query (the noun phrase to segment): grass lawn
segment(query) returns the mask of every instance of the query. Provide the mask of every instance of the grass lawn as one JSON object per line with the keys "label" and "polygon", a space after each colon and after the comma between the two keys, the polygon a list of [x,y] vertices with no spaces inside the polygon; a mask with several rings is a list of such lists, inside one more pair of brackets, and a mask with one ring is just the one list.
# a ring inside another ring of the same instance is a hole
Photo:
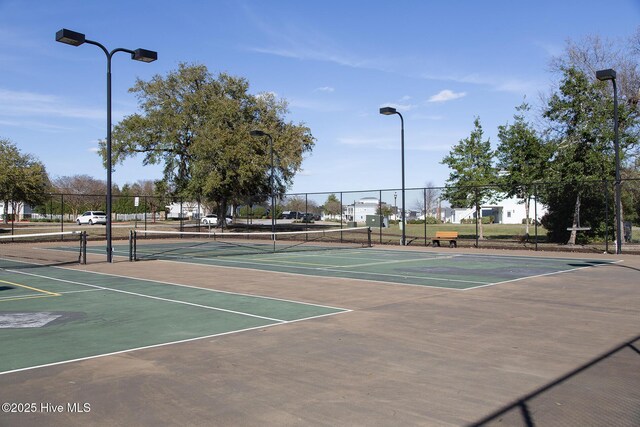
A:
{"label": "grass lawn", "polygon": [[[499,240],[520,241],[525,235],[525,226],[518,224],[483,224],[483,231],[484,237],[491,240]],[[476,235],[476,228],[475,224],[427,224],[426,229],[426,236],[428,239],[434,236],[437,231],[458,231],[460,239],[475,239]],[[425,238],[425,224],[407,224],[406,236],[413,238]],[[383,239],[392,236],[401,236],[402,233],[398,224],[391,224],[390,227],[382,229]],[[546,230],[543,226],[538,226],[538,241],[542,242],[546,240]],[[372,231],[374,242],[380,234],[380,228],[374,228]],[[535,226],[529,226],[529,232],[531,239],[535,234]]]}

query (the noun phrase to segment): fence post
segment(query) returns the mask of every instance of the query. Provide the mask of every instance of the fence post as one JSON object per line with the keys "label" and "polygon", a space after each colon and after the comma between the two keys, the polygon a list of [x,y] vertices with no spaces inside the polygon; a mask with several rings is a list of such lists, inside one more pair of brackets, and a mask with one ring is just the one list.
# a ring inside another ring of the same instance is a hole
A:
{"label": "fence post", "polygon": [[538,201],[537,192],[537,184],[534,183],[534,216],[535,238],[535,251],[539,250],[538,249],[538,221],[537,206],[538,204],[537,199]]}
{"label": "fence post", "polygon": [[148,210],[147,203],[147,196],[144,196],[143,200],[144,206],[144,229],[146,232],[147,228],[147,208]]}
{"label": "fence post", "polygon": [[479,246],[479,231],[478,229],[479,225],[479,221],[481,221],[482,220],[481,209],[479,209],[478,192],[478,188],[476,187],[478,186],[474,187],[475,199],[474,203],[475,205],[475,217],[476,233],[475,231],[476,237],[476,242],[475,247],[478,248]]}
{"label": "fence post", "polygon": [[64,194],[61,194],[61,232],[64,232]]}
{"label": "fence post", "polygon": [[384,218],[382,210],[382,190],[379,190],[379,243],[382,244],[382,229],[384,221]]}
{"label": "fence post", "polygon": [[427,200],[426,193],[426,188],[423,188],[423,202],[424,230],[424,245],[426,248],[427,244],[427,219],[426,221],[427,215],[427,203],[426,198]]}
{"label": "fence post", "polygon": [[609,201],[608,191],[608,187],[606,179],[603,179],[603,182],[605,198],[605,253],[609,253],[608,244],[608,238],[609,222],[608,218],[609,206],[608,199]]}
{"label": "fence post", "polygon": [[[340,192],[340,229],[344,228],[343,227],[343,194],[344,193]],[[342,242],[342,232],[341,234],[341,244]]]}

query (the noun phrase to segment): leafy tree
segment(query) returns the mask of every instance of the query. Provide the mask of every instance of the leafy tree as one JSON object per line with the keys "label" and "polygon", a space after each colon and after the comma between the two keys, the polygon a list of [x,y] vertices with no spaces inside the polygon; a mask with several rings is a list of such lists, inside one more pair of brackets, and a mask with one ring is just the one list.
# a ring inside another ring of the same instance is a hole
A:
{"label": "leafy tree", "polygon": [[[47,196],[46,194],[50,184],[46,169],[42,163],[29,154],[22,154],[16,145],[5,139],[0,139],[0,198],[4,203],[6,213],[7,208],[10,204],[13,212],[17,214],[25,203],[34,206],[46,200]],[[9,216],[5,215],[4,218],[5,224]],[[17,216],[15,220],[20,220]]]}
{"label": "leafy tree", "polygon": [[[584,235],[587,238],[603,234],[606,226],[604,219],[606,201],[599,186],[583,184],[589,181],[601,182],[605,179],[613,182],[615,168],[612,143],[613,137],[613,127],[610,122],[612,107],[612,100],[606,96],[603,83],[575,68],[564,69],[564,75],[558,91],[551,96],[543,115],[550,122],[550,135],[554,148],[554,154],[546,176],[557,183],[543,193],[549,208],[545,221],[551,241],[560,241],[567,239],[567,244],[575,244],[577,236],[575,229],[578,225],[592,228]],[[630,127],[620,127],[620,143],[623,149],[635,143],[636,139]],[[621,104],[619,110],[621,124],[631,119],[631,108]],[[566,228],[574,229],[569,233]],[[588,212],[580,212],[587,208]]]}
{"label": "leafy tree", "polygon": [[377,208],[376,213],[377,215],[381,215],[384,217],[390,217],[393,213],[393,208],[389,205],[385,203],[382,204],[382,205]]}
{"label": "leafy tree", "polygon": [[164,178],[169,194],[217,202],[218,218],[224,218],[229,202],[234,204],[260,194],[264,200],[271,194],[270,181],[271,164],[270,143],[266,138],[258,138],[249,136],[250,130],[259,129],[272,135],[274,152],[277,158],[274,193],[283,193],[291,183],[296,172],[300,169],[303,155],[312,149],[315,140],[307,127],[286,122],[287,104],[270,94],[253,95],[249,93],[249,84],[245,79],[221,73],[215,79],[204,65],[192,65],[180,64],[178,70],[169,73],[166,77],[156,76],[149,82],[138,80],[131,91],[137,94],[142,112],[127,117],[115,127],[113,150],[116,163],[136,153],[144,153],[144,164],[164,164]]}
{"label": "leafy tree", "polygon": [[481,217],[481,205],[488,202],[494,197],[495,189],[491,186],[495,183],[496,177],[495,170],[492,164],[493,154],[489,139],[483,140],[483,130],[479,119],[477,116],[474,121],[474,128],[469,137],[461,140],[452,148],[450,153],[440,162],[450,167],[451,171],[442,194],[443,198],[449,201],[453,207],[475,207],[475,217],[476,223],[479,228],[479,238],[484,239]]}
{"label": "leafy tree", "polygon": [[[566,70],[573,68],[585,74],[589,79],[593,79],[596,70],[612,68],[618,73],[616,79],[620,109],[619,127],[621,136],[626,135],[626,141],[621,141],[621,174],[623,179],[632,179],[637,176],[640,164],[640,147],[638,143],[640,132],[640,111],[638,104],[640,97],[640,26],[635,33],[625,39],[609,39],[591,35],[576,41],[569,40],[563,53],[552,61],[552,68],[563,80]],[[625,181],[622,186],[623,217],[632,221],[637,210],[634,204],[636,190],[634,181]],[[613,88],[609,82],[603,82],[598,86],[607,102],[605,116],[609,121],[609,144],[613,147],[613,122],[612,106]],[[592,226],[599,232],[590,234],[603,234],[607,225],[599,223]],[[613,179],[612,165],[606,164],[607,169],[604,175],[606,179]],[[612,196],[613,192],[610,187],[607,193]],[[614,218],[610,211],[609,218]],[[612,154],[610,149],[606,155]],[[583,203],[583,207],[588,205]]]}
{"label": "leafy tree", "polygon": [[535,191],[535,183],[543,179],[546,171],[545,166],[551,155],[549,148],[538,135],[534,128],[526,119],[525,115],[530,109],[529,103],[523,102],[516,110],[513,125],[506,124],[498,127],[498,138],[500,142],[496,150],[497,168],[501,172],[499,180],[503,191],[505,191],[507,197],[519,197],[525,205],[525,233],[529,235],[530,203]]}
{"label": "leafy tree", "polygon": [[324,204],[323,209],[324,213],[329,216],[336,217],[340,217],[342,209],[340,200],[336,196],[335,194],[330,194]]}

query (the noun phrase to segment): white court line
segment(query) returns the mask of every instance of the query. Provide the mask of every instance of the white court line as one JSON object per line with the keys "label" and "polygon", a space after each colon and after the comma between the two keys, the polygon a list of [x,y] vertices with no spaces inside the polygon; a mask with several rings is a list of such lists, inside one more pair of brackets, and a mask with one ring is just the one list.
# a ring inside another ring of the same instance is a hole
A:
{"label": "white court line", "polygon": [[[473,281],[458,279],[452,279],[423,276],[413,276],[396,274],[380,273],[369,273],[361,271],[337,270],[329,268],[295,266],[293,265],[288,268],[318,271],[324,271],[344,273],[349,273],[361,275],[398,277],[421,280],[425,279],[452,282],[468,283],[475,284],[486,285],[486,282]],[[281,268],[284,266],[278,264],[260,263],[253,262],[249,260],[247,261],[235,260],[227,259],[198,257],[197,260],[205,260],[217,262],[225,262],[239,264],[249,264],[254,266],[253,270],[270,271],[254,267],[256,266],[267,266]],[[179,262],[183,263],[194,264],[193,260],[185,259],[175,261],[171,260],[160,259],[159,261]],[[400,283],[398,282],[386,282],[380,279],[380,282],[389,283]],[[224,267],[225,266],[213,263],[214,266]],[[273,271],[275,273],[285,273],[287,272]],[[442,288],[442,286],[434,286],[432,287]],[[418,286],[427,286],[425,285],[415,285]],[[208,266],[212,264],[204,264]]]}
{"label": "white court line", "polygon": [[[82,272],[91,274],[122,278],[153,283],[157,283],[206,291],[231,295],[247,297],[259,299],[264,299],[310,306],[325,308],[334,310],[338,310],[342,312],[349,312],[353,310],[344,308],[318,304],[280,298],[264,296],[260,295],[234,292],[208,288],[204,288],[197,286],[157,280],[107,273],[82,270]],[[177,261],[166,260],[169,262],[179,262]],[[57,267],[55,268],[66,269],[63,267]],[[74,272],[79,270],[70,270]],[[227,267],[231,269],[235,267]]]}
{"label": "white court line", "polygon": [[225,312],[244,316],[253,317],[276,322],[283,323],[288,321],[248,313],[225,309],[188,302],[153,296],[127,291],[111,288],[74,281],[35,274],[33,273],[21,272],[13,270],[6,270],[13,273],[36,277],[73,284],[94,288],[100,290],[110,291],[157,300],[201,308],[217,311]]}
{"label": "white court line", "polygon": [[365,263],[361,264],[357,264],[344,266],[335,266],[339,268],[346,267],[359,267],[386,264],[406,263],[410,262],[433,261],[438,261],[444,259],[451,259],[457,257],[454,255],[450,256],[434,258],[417,259],[399,260],[385,261]]}
{"label": "white court line", "polygon": [[[80,270],[58,266],[46,266],[48,267],[67,271],[71,271],[104,276],[116,277],[153,283],[157,283],[170,285],[213,292],[225,294],[249,297],[259,299],[264,299],[298,304],[325,308],[342,311],[343,312],[349,312],[353,310],[344,308],[305,302],[296,300],[292,300],[261,295],[235,292],[189,285],[165,281],[128,276],[87,270]],[[29,265],[42,265],[17,260],[16,262]],[[192,264],[194,262],[186,262],[167,260],[163,260],[169,262],[178,262]],[[284,274],[303,275],[294,273],[281,273]],[[219,266],[223,268],[237,268],[235,267],[231,267]],[[51,278],[48,276],[42,276],[46,278]],[[271,272],[268,270],[261,270],[264,271]],[[203,264],[207,265],[211,264]]]}
{"label": "white court line", "polygon": [[169,342],[139,347],[121,350],[113,352],[73,359],[45,364],[11,370],[10,371],[0,372],[0,376],[2,375],[14,373],[47,367],[88,360],[142,350],[156,348],[206,339],[255,330],[260,329],[264,329],[276,326],[319,318],[326,317],[337,314],[338,313],[329,313],[321,315],[312,316],[305,318],[297,319],[280,323],[276,323],[220,333],[196,337]]}
{"label": "white court line", "polygon": [[570,269],[566,270],[561,270],[552,272],[529,276],[512,279],[469,288],[463,290],[470,290],[485,287],[515,282],[527,279],[542,277],[565,273],[584,269],[591,268],[595,268],[614,264],[622,262],[622,260],[611,261],[611,262],[593,265],[589,265]]}

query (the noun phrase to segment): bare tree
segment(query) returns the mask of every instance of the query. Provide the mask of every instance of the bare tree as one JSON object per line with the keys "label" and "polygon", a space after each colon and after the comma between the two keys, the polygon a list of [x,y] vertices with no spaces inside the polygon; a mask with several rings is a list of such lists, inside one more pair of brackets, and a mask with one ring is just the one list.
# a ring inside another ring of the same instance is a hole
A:
{"label": "bare tree", "polygon": [[63,194],[65,205],[70,209],[74,217],[78,215],[79,211],[93,209],[101,209],[106,200],[106,182],[96,179],[87,175],[75,175],[73,176],[64,176],[55,178],[52,183],[56,192]]}

